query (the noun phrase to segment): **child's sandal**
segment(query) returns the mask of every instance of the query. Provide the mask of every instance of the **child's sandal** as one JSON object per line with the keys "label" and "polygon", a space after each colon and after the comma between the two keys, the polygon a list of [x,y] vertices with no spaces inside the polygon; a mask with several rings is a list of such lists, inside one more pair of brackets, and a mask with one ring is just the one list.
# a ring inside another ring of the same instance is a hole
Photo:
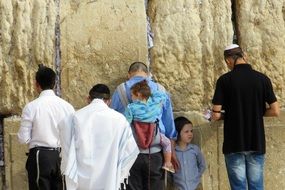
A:
{"label": "child's sandal", "polygon": [[161,168],[172,173],[176,173],[175,172],[174,168],[166,167],[168,166],[164,166]]}

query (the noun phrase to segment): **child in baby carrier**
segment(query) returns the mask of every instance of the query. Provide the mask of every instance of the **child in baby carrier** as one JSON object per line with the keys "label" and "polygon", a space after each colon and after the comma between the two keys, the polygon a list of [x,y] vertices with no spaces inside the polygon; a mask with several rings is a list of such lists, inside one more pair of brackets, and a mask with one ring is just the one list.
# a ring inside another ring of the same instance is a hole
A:
{"label": "child in baby carrier", "polygon": [[125,113],[127,120],[131,123],[135,133],[136,139],[138,145],[140,149],[145,149],[149,148],[156,134],[159,133],[160,137],[160,143],[163,149],[164,160],[164,164],[162,168],[173,173],[176,172],[175,171],[171,162],[171,143],[169,139],[162,133],[160,133],[158,125],[158,119],[161,116],[164,102],[166,101],[166,96],[165,92],[160,91],[156,91],[151,94],[150,86],[149,88],[146,80],[134,84],[131,88],[132,103],[128,104]]}

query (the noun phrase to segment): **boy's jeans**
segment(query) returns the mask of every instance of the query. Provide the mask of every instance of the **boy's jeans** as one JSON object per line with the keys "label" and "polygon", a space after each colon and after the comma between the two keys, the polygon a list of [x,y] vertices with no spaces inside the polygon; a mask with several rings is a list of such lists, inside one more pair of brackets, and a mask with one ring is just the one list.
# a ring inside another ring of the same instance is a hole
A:
{"label": "boy's jeans", "polygon": [[260,154],[255,152],[238,152],[240,153],[235,153],[225,154],[225,159],[228,176],[230,182],[231,190],[263,190],[263,172],[265,156],[264,154]]}

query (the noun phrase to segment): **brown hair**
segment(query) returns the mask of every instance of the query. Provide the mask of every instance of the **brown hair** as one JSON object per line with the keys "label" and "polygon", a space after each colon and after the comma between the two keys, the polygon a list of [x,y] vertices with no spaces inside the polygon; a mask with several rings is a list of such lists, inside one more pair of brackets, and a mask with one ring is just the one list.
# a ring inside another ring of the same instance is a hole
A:
{"label": "brown hair", "polygon": [[148,99],[151,95],[151,91],[149,86],[148,85],[146,80],[144,80],[135,84],[131,87],[131,92],[136,95],[138,95],[139,92],[142,96],[142,98]]}

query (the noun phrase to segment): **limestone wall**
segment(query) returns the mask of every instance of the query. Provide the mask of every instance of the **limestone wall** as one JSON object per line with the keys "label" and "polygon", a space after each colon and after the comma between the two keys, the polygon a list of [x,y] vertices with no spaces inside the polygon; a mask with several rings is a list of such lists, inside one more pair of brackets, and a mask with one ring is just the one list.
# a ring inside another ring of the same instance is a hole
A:
{"label": "limestone wall", "polygon": [[[90,87],[94,84],[99,82],[108,84],[112,89],[126,78],[126,71],[130,63],[137,60],[145,62],[147,58],[146,31],[146,18],[144,1],[130,0],[105,1],[73,0],[66,1],[42,0],[29,1],[13,0],[9,1],[1,0],[0,5],[1,14],[0,25],[1,32],[0,43],[0,84],[1,88],[0,113],[4,114],[9,113],[20,114],[22,107],[36,96],[33,89],[34,73],[39,63],[44,63],[54,68],[55,63],[55,48],[61,48],[61,85],[63,97],[79,108],[85,105],[85,98]],[[193,1],[149,0],[148,7],[148,14],[151,19],[151,24],[154,34],[154,46],[151,52],[152,61],[151,65],[154,78],[166,86],[172,95],[175,111],[198,111],[210,105],[216,79],[227,70],[222,58],[223,48],[233,40],[233,33],[232,14],[236,13],[238,39],[240,44],[248,53],[248,61],[257,69],[267,74],[272,80],[274,88],[280,102],[284,107],[285,90],[284,37],[284,1],[258,1],[254,2],[236,1],[234,13],[232,9],[231,1],[227,0],[216,1],[198,0]],[[59,11],[60,21],[60,46],[56,47],[55,42],[55,28],[57,11]]]}
{"label": "limestone wall", "polygon": [[236,7],[239,37],[241,46],[248,52],[248,57],[249,61],[254,67],[256,69],[268,75],[271,79],[278,99],[284,108],[285,104],[285,0],[272,0],[268,1],[264,0],[260,1],[244,1],[237,1]]}
{"label": "limestone wall", "polygon": [[72,103],[77,108],[81,107],[86,104],[86,99],[88,92],[93,85],[97,83],[107,83],[111,88],[115,88],[115,85],[123,81],[127,76],[128,65],[134,61],[141,61],[145,62],[147,57],[146,40],[146,16],[144,8],[144,1],[132,0],[100,1],[95,1],[83,0],[81,1],[66,1],[61,4],[61,8],[62,12],[61,17],[62,77],[63,96]]}
{"label": "limestone wall", "polygon": [[[33,89],[34,81],[34,74],[37,68],[37,64],[42,63],[55,68],[56,49],[60,47],[61,59],[61,81],[62,95],[77,108],[84,106],[88,90],[96,83],[107,83],[113,91],[115,87],[126,78],[128,65],[134,61],[147,61],[146,27],[146,18],[144,0],[24,0],[0,0],[0,115],[11,114],[20,115],[23,106],[37,96]],[[171,94],[176,115],[186,114],[192,119],[196,126],[201,126],[195,128],[196,142],[200,145],[207,160],[208,168],[203,178],[204,189],[229,189],[224,166],[223,157],[221,153],[222,127],[211,128],[201,117],[201,110],[209,106],[217,78],[227,71],[222,55],[224,47],[233,41],[234,31],[233,26],[236,26],[237,38],[243,49],[247,51],[249,62],[258,70],[265,73],[271,78],[275,92],[282,107],[285,108],[285,27],[284,23],[285,15],[285,0],[258,1],[234,0],[222,0],[218,1],[202,0],[185,1],[179,0],[149,0],[148,11],[154,35],[154,46],[151,51],[151,67],[154,78],[163,84]],[[285,176],[283,169],[284,129],[285,120],[283,115],[280,119],[275,119],[267,121],[268,159],[266,169],[267,176],[266,189],[285,189],[282,180]],[[5,119],[5,148],[6,170],[7,184],[11,190],[13,183],[16,190],[18,183],[13,181],[25,176],[23,167],[25,149],[17,145],[15,135],[19,123],[13,119]],[[56,37],[55,30],[56,23],[60,25],[60,44],[55,44]],[[234,13],[237,24],[231,22]],[[58,11],[60,20],[56,20]],[[234,2],[233,11],[231,2]]]}
{"label": "limestone wall", "polygon": [[198,110],[209,105],[209,101],[213,94],[214,84],[218,76],[222,73],[226,71],[226,65],[222,63],[223,59],[222,55],[224,47],[232,42],[233,34],[233,30],[231,20],[231,4],[230,0],[212,1],[197,0],[193,1],[178,1],[166,0],[164,1],[150,1],[149,8],[149,14],[152,19],[153,30],[155,35],[153,53],[153,73],[159,82],[165,85],[172,95],[172,99],[175,106],[175,110],[179,111]]}
{"label": "limestone wall", "polygon": [[247,51],[249,61],[254,68],[268,75],[272,80],[274,88],[280,102],[284,106],[285,57],[284,50],[285,52],[284,1],[237,1],[236,10],[231,12],[231,1],[226,0],[218,1],[208,1],[204,0],[196,1],[175,1],[167,0],[165,1],[151,1],[149,13],[152,19],[152,24],[155,35],[155,45],[153,51],[153,72],[158,80],[165,85],[172,94],[175,110],[198,110],[207,106],[211,99],[216,79],[221,74],[227,71],[222,55],[224,47],[232,42],[233,38],[233,30],[231,18],[234,12],[237,15],[238,39],[242,47]]}
{"label": "limestone wall", "polygon": [[11,117],[7,119],[4,120],[4,124],[5,128],[4,129],[5,133],[4,135],[5,139],[4,148],[5,146],[4,152],[5,150],[5,188],[2,189],[5,190],[20,190],[18,189],[24,190],[28,189],[28,182],[27,173],[25,167],[26,162],[27,158],[26,152],[28,152],[28,146],[26,145],[20,145],[17,139],[17,133],[19,128],[20,122],[20,118],[18,117]]}
{"label": "limestone wall", "polygon": [[18,0],[0,0],[0,81],[0,98],[0,113],[3,114],[10,113],[19,114],[23,106],[29,101],[34,98],[34,92],[33,88],[34,82],[34,73],[37,68],[37,64],[44,63],[51,66],[53,65],[54,51],[54,31],[56,6],[55,5],[54,0],[28,0],[24,1]]}

